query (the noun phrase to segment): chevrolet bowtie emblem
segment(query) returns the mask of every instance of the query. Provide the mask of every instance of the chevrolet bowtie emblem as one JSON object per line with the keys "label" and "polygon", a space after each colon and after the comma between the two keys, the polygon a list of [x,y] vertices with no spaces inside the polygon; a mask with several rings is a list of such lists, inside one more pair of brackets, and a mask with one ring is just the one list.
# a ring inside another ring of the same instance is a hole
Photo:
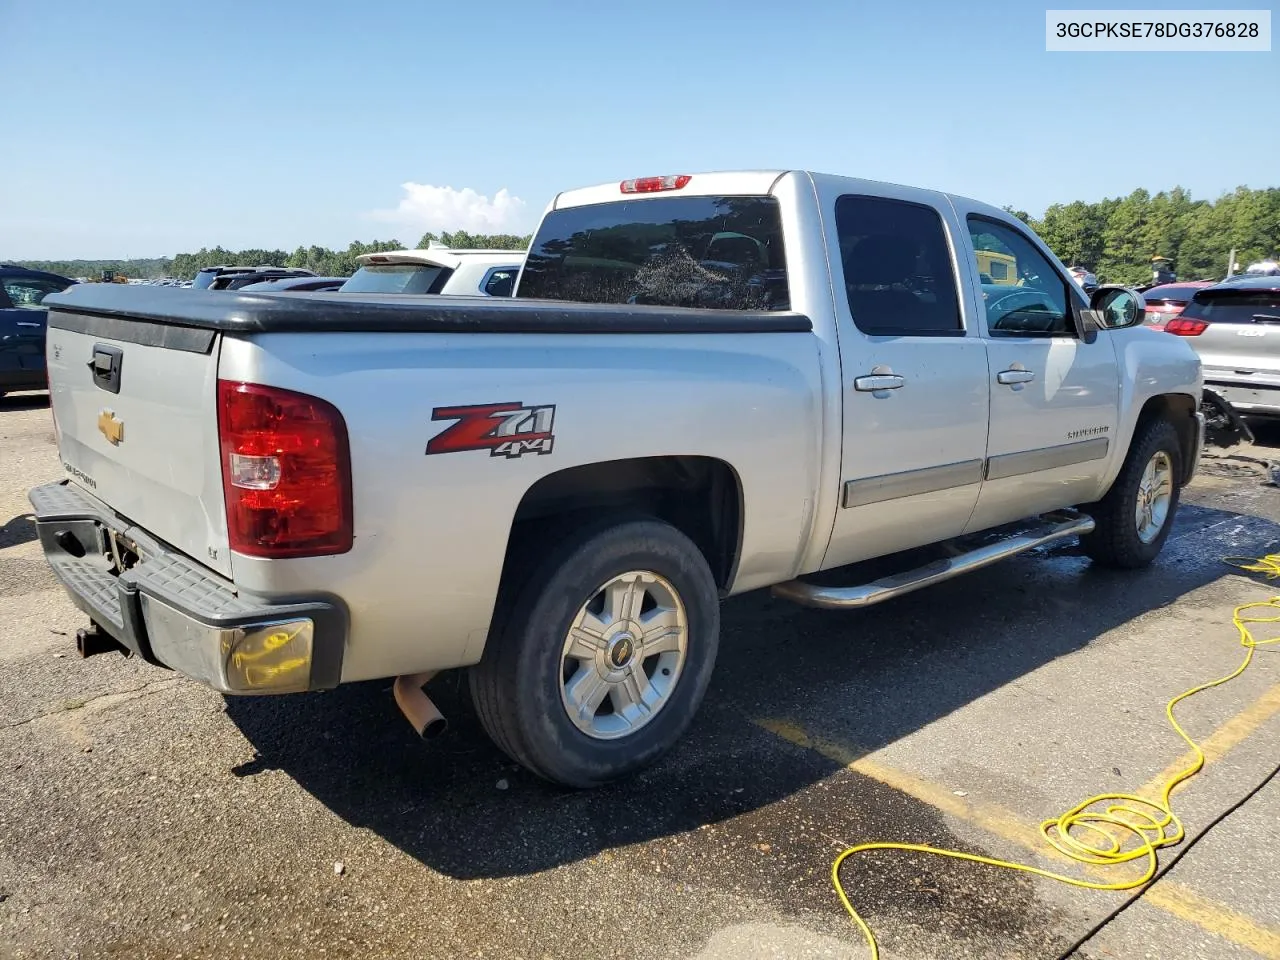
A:
{"label": "chevrolet bowtie emblem", "polygon": [[111,445],[118,445],[124,440],[124,422],[116,417],[113,411],[104,408],[100,413],[97,422],[98,429]]}

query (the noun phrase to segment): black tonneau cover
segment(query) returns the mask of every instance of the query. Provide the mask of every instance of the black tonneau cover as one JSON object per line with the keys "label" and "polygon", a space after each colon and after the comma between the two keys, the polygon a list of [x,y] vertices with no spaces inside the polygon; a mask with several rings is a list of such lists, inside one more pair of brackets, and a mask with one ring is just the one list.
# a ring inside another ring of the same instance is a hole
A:
{"label": "black tonneau cover", "polygon": [[[193,349],[212,339],[212,331],[239,334],[309,331],[384,331],[460,333],[759,333],[808,332],[813,328],[809,317],[793,312],[756,312],[635,305],[592,304],[512,298],[387,294],[343,294],[335,292],[252,293],[106,284],[76,284],[63,293],[46,296],[50,326],[128,341]],[[173,327],[187,328],[192,334],[174,333]]]}

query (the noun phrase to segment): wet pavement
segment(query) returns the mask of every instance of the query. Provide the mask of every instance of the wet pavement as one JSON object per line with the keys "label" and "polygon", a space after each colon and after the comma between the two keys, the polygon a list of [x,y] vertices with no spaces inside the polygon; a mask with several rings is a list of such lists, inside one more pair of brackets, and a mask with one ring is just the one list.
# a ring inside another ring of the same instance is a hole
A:
{"label": "wet pavement", "polygon": [[[48,410],[41,394],[0,399],[0,957],[180,957],[827,958],[868,956],[830,887],[830,861],[848,844],[878,840],[932,844],[1087,875],[1044,855],[1036,825],[1097,791],[1153,789],[1184,751],[1162,715],[1172,693],[1233,668],[1241,653],[1231,622],[1232,607],[1276,591],[1224,565],[1222,556],[1280,550],[1280,491],[1263,483],[1280,430],[1260,429],[1260,445],[1207,459],[1158,563],[1135,575],[1094,570],[1072,545],[1046,550],[857,614],[802,610],[758,592],[725,603],[720,661],[698,721],[669,758],[628,783],[576,794],[547,786],[509,763],[483,736],[458,675],[444,674],[429,689],[452,723],[445,737],[425,746],[397,713],[386,681],[351,685],[327,694],[228,700],[172,674],[112,655],[78,661],[72,637],[83,621],[51,578],[27,520],[26,489],[58,475]],[[891,958],[1059,957],[1131,895],[1080,890],[1021,874],[896,851],[850,859],[841,876]],[[1280,957],[1280,785],[1273,784],[1216,827],[1170,873],[1075,953],[1079,959]],[[1275,766],[1280,725],[1280,661],[1268,653],[1240,680],[1186,704],[1178,716],[1210,745],[1209,769],[1173,798],[1193,837]]]}

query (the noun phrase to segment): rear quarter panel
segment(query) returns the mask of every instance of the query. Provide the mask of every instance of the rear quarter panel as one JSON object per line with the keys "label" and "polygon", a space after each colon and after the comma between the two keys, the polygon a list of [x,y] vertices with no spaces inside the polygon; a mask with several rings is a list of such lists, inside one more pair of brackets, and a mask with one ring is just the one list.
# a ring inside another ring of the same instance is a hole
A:
{"label": "rear quarter panel", "polygon": [[[817,343],[812,334],[784,333],[729,335],[294,334],[224,339],[219,376],[274,385],[323,397],[341,409],[349,431],[353,467],[355,546],[343,556],[275,561],[233,555],[234,577],[239,587],[268,596],[320,591],[340,596],[351,609],[351,632],[343,670],[344,681],[467,665],[482,654],[514,514],[527,489],[547,474],[584,464],[635,457],[685,454],[721,458],[735,470],[744,491],[742,559],[733,588],[735,593],[793,576],[807,542],[821,450],[821,395]],[[427,442],[455,421],[432,421],[436,408],[504,402],[555,406],[553,452],[510,459],[481,450],[425,455]]]}

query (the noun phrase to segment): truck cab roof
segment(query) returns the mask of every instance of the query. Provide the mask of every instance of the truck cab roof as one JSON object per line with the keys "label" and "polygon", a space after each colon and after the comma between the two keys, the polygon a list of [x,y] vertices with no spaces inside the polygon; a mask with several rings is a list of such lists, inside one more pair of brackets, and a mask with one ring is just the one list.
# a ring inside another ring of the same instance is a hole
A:
{"label": "truck cab roof", "polygon": [[[547,211],[591,204],[683,195],[698,196],[762,196],[774,193],[784,179],[794,177],[845,185],[855,192],[862,190],[878,196],[887,186],[905,199],[913,194],[933,200],[942,197],[962,201],[964,206],[1006,220],[1010,215],[1000,208],[963,196],[925,188],[807,170],[774,169],[711,171],[689,174],[660,175],[593,185],[560,192],[547,207]],[[654,181],[668,181],[655,186]]]}

